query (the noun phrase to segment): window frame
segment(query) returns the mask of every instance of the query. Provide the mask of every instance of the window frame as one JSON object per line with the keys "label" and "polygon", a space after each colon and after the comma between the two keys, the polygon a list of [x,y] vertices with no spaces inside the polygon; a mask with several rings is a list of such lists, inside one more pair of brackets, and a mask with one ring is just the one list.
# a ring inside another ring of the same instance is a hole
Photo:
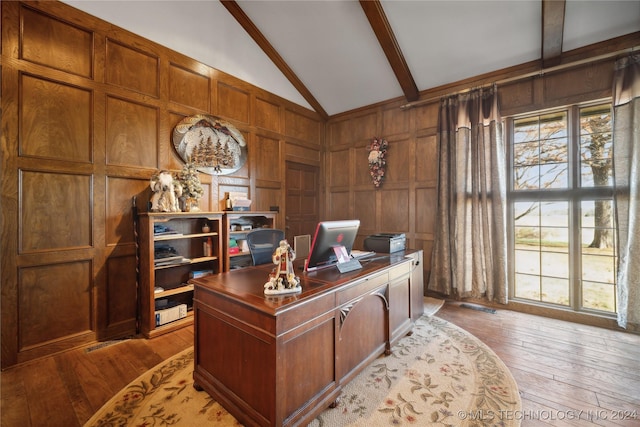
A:
{"label": "window frame", "polygon": [[[610,312],[583,306],[581,259],[582,253],[581,248],[582,244],[581,203],[585,201],[608,200],[614,202],[615,186],[593,186],[585,187],[581,186],[580,131],[580,109],[609,104],[613,111],[612,98],[607,98],[564,106],[527,112],[505,118],[506,137],[507,183],[507,233],[509,292],[510,300],[525,304],[611,318],[615,318],[617,311],[617,295],[614,291],[614,311]],[[520,297],[516,297],[515,262],[515,204],[519,202],[544,202],[563,201],[568,203],[568,226],[569,240],[568,244],[569,260],[569,301],[568,305]],[[567,129],[567,174],[568,184],[566,188],[515,189],[514,167],[515,157],[514,143],[515,122],[524,118],[532,118],[566,111]],[[614,246],[614,260],[618,259],[617,251]],[[613,229],[617,232],[614,212]],[[613,282],[614,289],[618,284]]]}

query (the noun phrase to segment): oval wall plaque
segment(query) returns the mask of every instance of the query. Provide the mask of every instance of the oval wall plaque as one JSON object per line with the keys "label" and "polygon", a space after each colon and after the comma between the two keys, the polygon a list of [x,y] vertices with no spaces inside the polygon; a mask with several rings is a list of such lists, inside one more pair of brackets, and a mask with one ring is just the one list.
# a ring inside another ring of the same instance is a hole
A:
{"label": "oval wall plaque", "polygon": [[231,123],[210,115],[194,115],[185,118],[176,125],[173,132],[172,138],[175,149],[185,163],[193,163],[197,170],[204,173],[225,175],[233,173],[243,166],[247,158],[247,147],[243,136]]}

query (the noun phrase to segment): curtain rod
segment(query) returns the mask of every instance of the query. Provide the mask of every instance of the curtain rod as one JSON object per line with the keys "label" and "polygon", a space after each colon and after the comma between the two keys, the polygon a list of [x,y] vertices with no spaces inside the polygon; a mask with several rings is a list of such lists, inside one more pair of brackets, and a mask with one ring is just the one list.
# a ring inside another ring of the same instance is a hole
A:
{"label": "curtain rod", "polygon": [[432,102],[448,96],[456,95],[465,93],[477,88],[500,85],[526,79],[535,76],[542,76],[548,73],[571,68],[591,62],[594,62],[623,54],[627,54],[635,52],[638,47],[634,47],[621,50],[573,62],[552,67],[546,68],[516,76],[482,84],[476,85],[438,96],[433,97],[404,104],[399,107],[402,110],[406,110]]}

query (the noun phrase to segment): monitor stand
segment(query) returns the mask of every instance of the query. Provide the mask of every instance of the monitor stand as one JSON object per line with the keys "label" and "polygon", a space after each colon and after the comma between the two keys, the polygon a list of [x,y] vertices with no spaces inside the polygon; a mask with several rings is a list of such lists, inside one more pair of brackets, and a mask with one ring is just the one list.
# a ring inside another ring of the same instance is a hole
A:
{"label": "monitor stand", "polygon": [[356,270],[362,268],[362,266],[358,260],[356,259],[351,259],[351,260],[343,262],[336,264],[337,267],[340,272],[340,273],[344,273]]}
{"label": "monitor stand", "polygon": [[344,273],[363,268],[358,260],[350,257],[346,250],[345,246],[334,246],[334,251],[339,262],[336,265],[340,273]]}

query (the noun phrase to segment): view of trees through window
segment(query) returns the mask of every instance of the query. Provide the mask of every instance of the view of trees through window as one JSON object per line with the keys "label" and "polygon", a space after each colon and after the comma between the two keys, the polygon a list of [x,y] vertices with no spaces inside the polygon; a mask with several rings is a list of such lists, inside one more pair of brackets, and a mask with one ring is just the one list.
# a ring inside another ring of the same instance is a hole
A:
{"label": "view of trees through window", "polygon": [[513,281],[512,297],[563,306],[577,310],[593,310],[614,313],[616,309],[616,263],[614,217],[612,195],[612,137],[611,104],[583,107],[575,106],[564,110],[518,118],[513,121],[511,147],[512,174],[510,191],[513,244],[511,268]]}

